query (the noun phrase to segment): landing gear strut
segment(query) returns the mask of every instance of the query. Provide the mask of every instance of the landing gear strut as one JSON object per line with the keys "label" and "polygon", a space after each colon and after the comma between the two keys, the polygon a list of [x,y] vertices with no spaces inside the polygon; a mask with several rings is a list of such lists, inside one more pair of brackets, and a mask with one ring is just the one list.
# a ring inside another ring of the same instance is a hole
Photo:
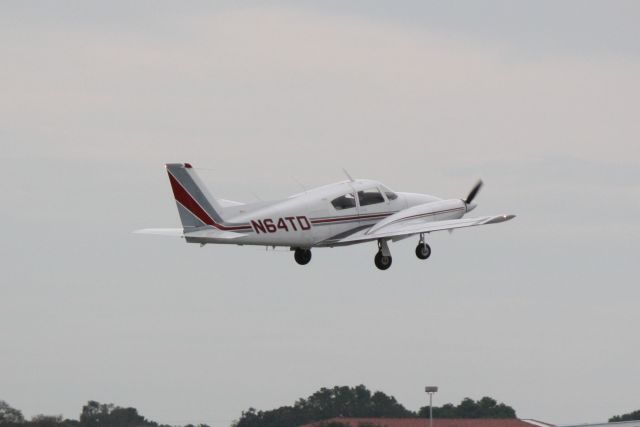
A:
{"label": "landing gear strut", "polygon": [[381,270],[385,270],[389,268],[392,263],[392,259],[386,240],[379,240],[378,245],[379,249],[376,255],[375,254],[374,262],[377,268]]}
{"label": "landing gear strut", "polygon": [[430,257],[431,253],[431,249],[429,245],[424,241],[424,234],[420,234],[420,240],[415,250],[416,255],[419,259],[424,260],[425,260]]}
{"label": "landing gear strut", "polygon": [[294,253],[294,257],[296,262],[301,265],[305,265],[309,263],[312,257],[311,251],[308,249],[296,248]]}

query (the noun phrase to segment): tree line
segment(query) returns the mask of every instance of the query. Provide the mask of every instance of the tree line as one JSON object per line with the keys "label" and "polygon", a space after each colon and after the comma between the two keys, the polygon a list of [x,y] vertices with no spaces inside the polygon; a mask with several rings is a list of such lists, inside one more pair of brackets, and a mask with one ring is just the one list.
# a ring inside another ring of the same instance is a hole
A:
{"label": "tree line", "polygon": [[[321,389],[305,399],[300,399],[290,406],[283,406],[274,410],[261,411],[251,408],[243,412],[239,420],[235,423],[233,427],[296,427],[309,423],[341,417],[370,418],[382,417],[387,418],[406,418],[429,417],[429,407],[425,406],[416,411],[412,411],[406,408],[393,397],[379,391],[372,392],[363,385],[352,387],[345,386]],[[450,403],[439,407],[433,406],[433,418],[516,418],[516,413],[514,409],[489,397],[484,397],[477,401],[466,397],[458,406]],[[335,422],[328,425],[333,424],[337,427],[341,423]]]}
{"label": "tree line", "polygon": [[640,420],[640,410],[637,410],[632,412],[620,415],[618,415],[614,416],[609,419],[609,422],[632,421],[636,420]]}
{"label": "tree line", "polygon": [[[243,411],[239,419],[233,423],[231,427],[298,427],[305,424],[342,417],[369,418],[408,418],[429,416],[429,406],[424,406],[415,412],[406,408],[393,397],[379,391],[372,392],[363,385],[353,387],[339,386],[331,388],[322,388],[308,397],[299,399],[293,404],[270,410],[257,410],[253,408]],[[174,427],[152,421],[139,414],[137,409],[90,401],[83,407],[78,419],[66,419],[59,415],[36,415],[27,421],[21,411],[0,400],[0,426],[5,427]],[[433,418],[516,418],[516,413],[513,408],[490,397],[483,397],[477,401],[467,397],[456,405],[450,403],[433,407]],[[640,420],[640,410],[611,417],[609,422]],[[342,427],[341,422],[329,422],[325,427]],[[205,424],[193,425],[189,424],[183,427],[209,427]]]}
{"label": "tree line", "polygon": [[[89,401],[82,409],[79,419],[66,419],[59,415],[37,415],[28,420],[26,420],[21,411],[12,407],[4,401],[0,399],[0,425],[3,427],[173,427],[168,425],[164,425],[147,419],[138,413],[137,409],[130,407],[121,407],[111,404],[102,404],[96,401]],[[205,424],[201,424],[196,426],[190,424],[183,427],[209,427]]]}

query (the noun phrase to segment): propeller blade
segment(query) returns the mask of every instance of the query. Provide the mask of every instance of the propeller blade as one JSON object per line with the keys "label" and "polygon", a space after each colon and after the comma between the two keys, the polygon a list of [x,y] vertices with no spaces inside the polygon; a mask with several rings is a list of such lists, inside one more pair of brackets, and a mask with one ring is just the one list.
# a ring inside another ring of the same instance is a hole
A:
{"label": "propeller blade", "polygon": [[465,200],[465,204],[469,204],[474,200],[477,195],[483,184],[482,180],[479,180],[478,182],[473,188],[470,192]]}

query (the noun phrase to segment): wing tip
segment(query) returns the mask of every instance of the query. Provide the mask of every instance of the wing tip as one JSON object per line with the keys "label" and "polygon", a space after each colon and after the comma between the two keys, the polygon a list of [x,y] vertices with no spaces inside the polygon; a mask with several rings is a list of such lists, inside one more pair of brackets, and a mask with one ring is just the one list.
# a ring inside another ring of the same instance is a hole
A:
{"label": "wing tip", "polygon": [[514,219],[517,216],[513,214],[504,214],[506,215],[501,215],[493,217],[483,224],[492,224],[504,222]]}

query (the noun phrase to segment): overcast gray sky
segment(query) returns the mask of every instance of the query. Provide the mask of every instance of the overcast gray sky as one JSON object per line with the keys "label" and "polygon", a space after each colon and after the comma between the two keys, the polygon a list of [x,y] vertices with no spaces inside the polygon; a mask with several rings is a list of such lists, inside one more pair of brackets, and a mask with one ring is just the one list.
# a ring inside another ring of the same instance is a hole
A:
{"label": "overcast gray sky", "polygon": [[[0,139],[1,177],[0,396],[26,414],[57,413],[76,418],[87,399],[137,407],[147,417],[165,423],[205,422],[216,427],[226,426],[250,406],[265,410],[292,402],[324,386],[360,384],[387,392],[411,409],[425,405],[424,384],[440,385],[436,404],[490,395],[515,407],[519,415],[557,423],[603,420],[616,413],[638,409],[640,399],[638,254],[640,250],[640,3],[632,1],[332,2],[7,2],[0,5]],[[384,273],[373,267],[374,244],[314,251],[313,262],[302,269],[288,252],[266,253],[261,249],[187,245],[178,240],[130,234],[140,227],[177,227],[178,218],[162,163],[192,161],[216,196],[247,201],[285,196],[309,187],[341,180],[343,166],[358,177],[380,179],[393,189],[462,198],[480,176],[485,182],[475,214],[517,213],[511,223],[430,236],[434,256],[425,263],[414,258],[414,239],[392,245],[395,265]]]}

